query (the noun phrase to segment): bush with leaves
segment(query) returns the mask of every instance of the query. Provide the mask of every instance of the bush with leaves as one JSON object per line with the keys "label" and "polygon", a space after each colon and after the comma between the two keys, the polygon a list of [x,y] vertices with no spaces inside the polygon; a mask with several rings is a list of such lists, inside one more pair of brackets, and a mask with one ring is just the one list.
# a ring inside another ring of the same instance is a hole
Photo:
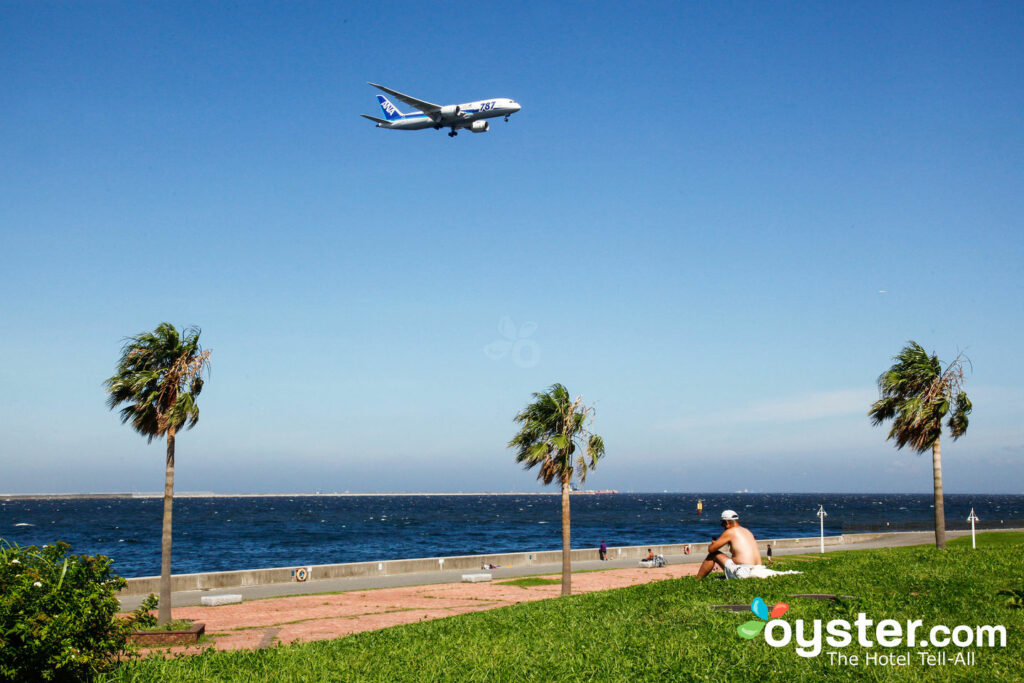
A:
{"label": "bush with leaves", "polygon": [[130,614],[127,620],[134,630],[138,631],[143,630],[151,630],[157,627],[157,616],[152,613],[158,606],[158,597],[151,593],[148,597],[144,599],[140,606]]}
{"label": "bush with leaves", "polygon": [[126,637],[131,628],[129,622],[116,617],[120,607],[115,593],[127,583],[111,571],[112,560],[104,556],[69,555],[70,545],[62,542],[40,548],[13,546],[0,539],[0,680],[23,681],[85,681],[116,666],[118,657],[126,652]]}

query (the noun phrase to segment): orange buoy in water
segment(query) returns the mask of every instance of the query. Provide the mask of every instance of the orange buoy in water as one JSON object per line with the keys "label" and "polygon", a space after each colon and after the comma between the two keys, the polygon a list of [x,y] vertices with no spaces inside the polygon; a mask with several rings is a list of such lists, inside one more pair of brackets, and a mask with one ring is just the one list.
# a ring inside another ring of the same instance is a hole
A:
{"label": "orange buoy in water", "polygon": [[697,514],[700,515],[702,514],[703,506],[702,501],[698,499],[697,506]]}

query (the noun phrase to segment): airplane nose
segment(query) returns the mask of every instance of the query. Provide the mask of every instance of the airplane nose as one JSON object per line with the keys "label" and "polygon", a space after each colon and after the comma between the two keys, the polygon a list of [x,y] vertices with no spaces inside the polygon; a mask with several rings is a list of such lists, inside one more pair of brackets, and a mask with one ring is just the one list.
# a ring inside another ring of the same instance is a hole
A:
{"label": "airplane nose", "polygon": [[512,103],[511,107],[514,112],[517,112],[521,110],[521,106],[517,103]]}

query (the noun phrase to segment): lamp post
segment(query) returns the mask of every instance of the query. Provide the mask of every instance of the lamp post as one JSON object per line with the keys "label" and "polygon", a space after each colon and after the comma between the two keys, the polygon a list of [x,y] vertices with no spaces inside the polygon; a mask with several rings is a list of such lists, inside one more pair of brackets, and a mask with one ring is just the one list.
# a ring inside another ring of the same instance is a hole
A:
{"label": "lamp post", "polygon": [[821,531],[820,542],[820,551],[822,554],[825,552],[824,539],[824,518],[828,515],[824,510],[823,505],[820,505],[819,510],[817,514],[820,520],[820,527]]}
{"label": "lamp post", "polygon": [[975,522],[980,521],[980,519],[976,516],[973,506],[967,519],[971,524],[972,549],[976,549],[975,526]]}

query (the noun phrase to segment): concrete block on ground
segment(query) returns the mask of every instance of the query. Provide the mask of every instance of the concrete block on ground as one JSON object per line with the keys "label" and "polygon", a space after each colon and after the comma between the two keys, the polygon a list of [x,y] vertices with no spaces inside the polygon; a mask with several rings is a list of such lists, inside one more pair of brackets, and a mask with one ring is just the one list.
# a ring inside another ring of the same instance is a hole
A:
{"label": "concrete block on ground", "polygon": [[215,606],[240,603],[242,602],[242,595],[238,594],[223,594],[223,595],[201,596],[201,604],[205,606]]}
{"label": "concrete block on ground", "polygon": [[462,582],[484,582],[491,581],[492,577],[491,573],[477,573],[473,574],[462,574]]}

